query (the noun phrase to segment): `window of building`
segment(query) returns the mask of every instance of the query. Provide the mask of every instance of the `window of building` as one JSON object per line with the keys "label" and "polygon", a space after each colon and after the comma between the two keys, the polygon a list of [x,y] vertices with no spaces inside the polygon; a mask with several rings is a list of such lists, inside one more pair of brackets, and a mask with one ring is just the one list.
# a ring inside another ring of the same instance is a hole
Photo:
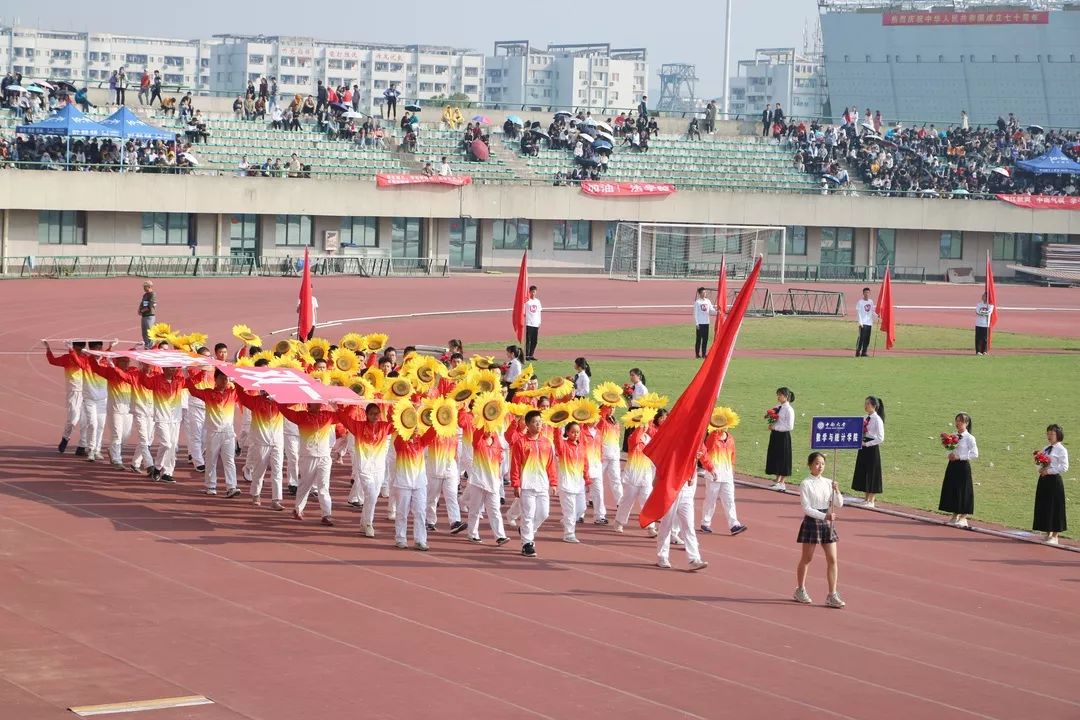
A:
{"label": "window of building", "polygon": [[736,254],[740,252],[741,239],[738,231],[726,232],[716,228],[703,228],[699,230],[687,229],[687,239],[697,234],[701,239],[702,254]]}
{"label": "window of building", "polygon": [[265,56],[260,54],[253,54],[248,56],[248,63],[254,65],[260,65],[264,64],[265,60]]}
{"label": "window of building", "polygon": [[587,76],[587,75],[586,71],[582,70],[578,72],[578,78],[581,80],[585,80]]}
{"label": "window of building", "polygon": [[[295,76],[291,75],[282,75],[280,79],[281,83],[287,85],[291,85],[295,83]],[[221,74],[219,72],[219,77]]]}
{"label": "window of building", "polygon": [[297,57],[293,56],[284,55],[279,58],[279,65],[282,67],[295,67],[297,63],[296,62],[296,58]]}
{"label": "window of building", "polygon": [[854,265],[854,228],[845,228],[823,227],[821,231],[821,242],[820,246],[821,254],[820,262],[824,265],[833,265],[850,266]]}
{"label": "window of building", "polygon": [[446,74],[450,68],[445,65],[435,65],[435,74]]}
{"label": "window of building", "polygon": [[396,218],[392,218],[391,233],[391,254],[394,259],[417,259],[423,257],[423,229],[426,219],[415,217]]}
{"label": "window of building", "polygon": [[467,77],[478,77],[478,67],[466,67],[464,70],[464,75]]}
{"label": "window of building", "polygon": [[374,217],[353,216],[341,218],[340,243],[342,247],[374,248],[379,246],[378,237],[378,218]]}
{"label": "window of building", "polygon": [[164,56],[164,65],[167,67],[183,67],[185,63],[185,59],[181,56]]}
{"label": "window of building", "polygon": [[343,65],[343,69],[349,71],[356,70],[358,63],[356,60],[344,60]]}
{"label": "window of building", "polygon": [[939,259],[962,259],[962,249],[963,241],[962,232],[956,231],[943,231],[940,236],[939,255]]}
{"label": "window of building", "polygon": [[130,65],[137,65],[141,67],[146,65],[148,61],[147,59],[147,55],[143,54],[127,54],[125,57],[126,63]]}
{"label": "window of building", "polygon": [[51,51],[51,57],[55,59],[62,60],[72,60],[72,52],[69,50],[55,49]]}
{"label": "window of building", "polygon": [[327,69],[343,69],[343,61],[340,59],[329,59],[327,62]]}
{"label": "window of building", "polygon": [[82,211],[39,211],[38,236],[39,244],[54,245],[86,245],[86,213]]}
{"label": "window of building", "polygon": [[259,216],[254,214],[235,214],[230,216],[230,255],[256,256],[258,252],[260,229]]}
{"label": "window of building", "polygon": [[[806,226],[788,226],[786,230],[785,245],[786,246],[784,251],[786,255],[792,255],[803,256],[807,255],[806,234]],[[779,256],[781,252],[780,249],[780,236],[779,232],[774,232],[769,235],[767,245],[769,254]]]}
{"label": "window of building", "polygon": [[386,62],[374,62],[374,70],[377,72],[387,72],[389,68],[389,64]]}
{"label": "window of building", "polygon": [[591,222],[586,220],[570,220],[566,221],[555,221],[553,228],[554,250],[581,251],[591,251],[592,247],[591,230]]}
{"label": "window of building", "polygon": [[275,241],[277,246],[297,246],[304,247],[313,245],[313,236],[312,217],[307,215],[276,215],[276,222]]}
{"label": "window of building", "polygon": [[515,219],[513,220],[494,220],[492,228],[492,248],[499,250],[506,250],[531,249],[531,221],[526,219]]}
{"label": "window of building", "polygon": [[185,213],[142,213],[142,236],[141,241],[143,245],[190,245],[193,238],[191,230],[190,214]]}

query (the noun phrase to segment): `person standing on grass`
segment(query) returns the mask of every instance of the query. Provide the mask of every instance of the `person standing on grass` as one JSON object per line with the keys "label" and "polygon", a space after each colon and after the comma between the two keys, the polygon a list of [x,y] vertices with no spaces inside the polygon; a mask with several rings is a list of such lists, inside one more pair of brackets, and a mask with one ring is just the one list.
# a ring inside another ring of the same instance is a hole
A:
{"label": "person standing on grass", "polygon": [[1049,465],[1040,465],[1038,483],[1036,489],[1035,498],[1033,530],[1046,533],[1045,543],[1056,545],[1059,543],[1059,533],[1067,530],[1066,499],[1062,475],[1069,470],[1068,450],[1062,445],[1064,432],[1060,425],[1050,424],[1046,430],[1048,446],[1042,451],[1050,460]]}
{"label": "person standing on grass", "polygon": [[575,374],[573,378],[574,386],[574,397],[580,399],[589,397],[591,390],[591,381],[592,371],[586,357],[577,357],[574,361],[574,368]]}
{"label": "person standing on grass", "polygon": [[984,356],[988,354],[988,345],[989,329],[992,315],[995,307],[987,302],[987,293],[983,292],[981,300],[976,306],[975,310],[976,314],[975,329],[975,354]]}
{"label": "person standing on grass", "polygon": [[974,494],[970,460],[978,458],[979,454],[975,438],[971,434],[972,420],[969,414],[961,412],[955,416],[954,423],[959,439],[957,446],[948,453],[948,464],[942,485],[938,509],[952,514],[948,524],[965,529],[969,528],[967,517],[974,512]]}
{"label": "person standing on grass", "polygon": [[535,351],[538,341],[538,335],[542,318],[542,305],[537,295],[538,288],[534,285],[528,288],[528,299],[525,304],[525,357],[526,361],[535,361]]}
{"label": "person standing on grass", "polygon": [[717,310],[713,303],[706,295],[706,287],[698,287],[694,306],[694,319],[696,328],[695,349],[695,358],[703,358],[707,355],[710,327],[712,322],[711,318],[717,316]]}
{"label": "person standing on grass", "polygon": [[869,348],[874,319],[877,317],[874,302],[871,298],[871,288],[865,287],[862,291],[862,297],[857,303],[857,311],[859,331],[855,352],[855,357],[867,357]]}
{"label": "person standing on grass", "polygon": [[792,454],[791,435],[794,425],[795,415],[791,404],[795,399],[795,393],[787,387],[777,388],[776,394],[778,405],[775,409],[776,419],[769,424],[770,434],[765,471],[767,475],[774,475],[776,480],[770,489],[782,492],[786,491],[786,478],[792,474]]}
{"label": "person standing on grass", "polygon": [[884,426],[885,410],[883,400],[874,396],[867,396],[864,402],[865,417],[863,421],[862,444],[856,459],[852,485],[853,490],[864,493],[864,507],[875,508],[875,496],[883,491],[883,479],[880,454],[880,448],[885,436]]}
{"label": "person standing on grass", "polygon": [[141,321],[141,334],[145,349],[149,349],[153,347],[153,342],[149,336],[149,330],[156,322],[156,313],[157,303],[152,281],[147,280],[143,284],[143,294],[139,304],[138,311]]}
{"label": "person standing on grass", "polygon": [[796,602],[810,605],[812,601],[806,589],[806,578],[817,544],[823,546],[827,564],[828,595],[826,606],[839,609],[845,606],[837,590],[838,569],[837,550],[838,536],[834,527],[837,509],[843,506],[843,499],[837,483],[822,476],[825,465],[825,456],[819,452],[814,452],[809,455],[807,463],[811,474],[800,485],[801,504],[804,515],[797,539],[802,546],[802,554],[797,566],[797,588],[793,596]]}
{"label": "person standing on grass", "polygon": [[547,433],[543,432],[543,422],[540,410],[530,410],[524,417],[526,431],[515,438],[511,451],[510,478],[515,497],[519,499],[521,511],[520,532],[522,543],[522,555],[526,557],[536,557],[535,536],[550,513],[550,498],[557,484],[554,446]]}

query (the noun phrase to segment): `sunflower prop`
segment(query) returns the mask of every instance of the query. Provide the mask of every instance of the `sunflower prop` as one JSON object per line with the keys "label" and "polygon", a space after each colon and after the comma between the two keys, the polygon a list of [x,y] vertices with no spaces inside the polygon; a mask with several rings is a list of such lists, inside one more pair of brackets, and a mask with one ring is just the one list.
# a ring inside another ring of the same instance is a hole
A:
{"label": "sunflower prop", "polygon": [[411,375],[415,377],[424,387],[430,387],[441,377],[446,376],[445,366],[433,357],[428,356],[426,357],[421,357],[412,363]]}
{"label": "sunflower prop", "polygon": [[572,420],[570,404],[566,403],[559,403],[548,408],[542,411],[542,417],[545,423],[557,427],[564,426]]}
{"label": "sunflower prop", "polygon": [[359,358],[355,352],[351,350],[340,347],[333,355],[333,368],[351,376],[356,374],[360,368],[360,362]]}
{"label": "sunflower prop", "polygon": [[667,396],[660,395],[654,392],[651,392],[638,398],[637,403],[640,407],[645,408],[659,409],[665,407],[669,401],[669,397]]}
{"label": "sunflower prop", "polygon": [[288,339],[278,341],[273,347],[272,351],[274,355],[281,356],[291,355],[293,352],[293,345]]}
{"label": "sunflower prop", "polygon": [[189,333],[179,337],[178,340],[181,348],[190,352],[196,352],[201,347],[205,347],[207,342],[208,336],[203,333]]}
{"label": "sunflower prop", "polygon": [[385,373],[379,368],[373,366],[366,369],[360,376],[371,385],[376,392],[384,386],[386,379]]}
{"label": "sunflower prop", "polygon": [[335,369],[329,370],[330,384],[331,385],[342,387],[347,387],[354,377],[352,374]]}
{"label": "sunflower prop", "polygon": [[541,387],[529,390],[519,390],[514,393],[514,398],[536,398],[548,396],[552,395],[550,388],[542,385]]}
{"label": "sunflower prop", "polygon": [[176,333],[169,333],[162,339],[171,347],[175,349],[182,349],[182,340],[183,336]]}
{"label": "sunflower prop", "polygon": [[534,376],[534,369],[532,364],[528,364],[521,372],[510,384],[510,388],[516,390],[523,388]]}
{"label": "sunflower prop", "polygon": [[498,393],[490,392],[478,395],[473,402],[473,412],[475,425],[480,430],[499,433],[504,430],[505,421],[508,410],[507,403]]}
{"label": "sunflower prop", "polygon": [[245,343],[248,346],[261,346],[262,342],[260,337],[252,332],[252,330],[247,325],[239,324],[232,327],[233,336]]}
{"label": "sunflower prop", "polygon": [[325,385],[330,385],[332,377],[330,370],[321,370],[310,373],[312,377]]}
{"label": "sunflower prop", "polygon": [[399,400],[408,398],[412,395],[414,390],[412,382],[408,379],[403,377],[388,378],[387,383],[383,392],[390,399]]}
{"label": "sunflower prop", "polygon": [[513,402],[508,404],[508,409],[511,414],[517,417],[524,417],[529,412],[537,409],[534,405],[526,403]]}
{"label": "sunflower prop", "polygon": [[357,333],[348,333],[339,340],[339,347],[349,350],[355,353],[367,351],[367,342],[365,337]]}
{"label": "sunflower prop", "polygon": [[483,393],[494,392],[500,388],[501,380],[500,374],[495,370],[488,369],[475,371],[471,379],[476,385],[479,392]]}
{"label": "sunflower prop", "polygon": [[255,361],[253,357],[245,356],[238,359],[235,364],[238,367],[254,367],[254,363]]}
{"label": "sunflower prop", "polygon": [[449,398],[454,401],[460,403],[465,403],[472,399],[477,394],[478,390],[476,385],[467,379],[457,383],[449,394]]}
{"label": "sunflower prop", "polygon": [[610,407],[625,407],[626,404],[623,395],[622,388],[613,382],[603,382],[596,386],[593,390],[592,394],[594,399],[601,404]]}
{"label": "sunflower prop", "polygon": [[656,409],[652,408],[639,408],[629,411],[622,416],[621,421],[624,427],[633,428],[647,426],[655,417],[656,413]]}
{"label": "sunflower prop", "polygon": [[168,336],[172,335],[172,331],[171,327],[168,323],[160,322],[162,323],[157,323],[150,327],[147,334],[150,339],[156,343],[167,341]]}
{"label": "sunflower prop", "polygon": [[437,434],[443,437],[451,437],[456,436],[458,429],[458,410],[457,405],[452,399],[445,397],[438,397],[432,403],[431,424]]}
{"label": "sunflower prop", "polygon": [[265,359],[268,361],[272,361],[276,358],[273,352],[264,350],[250,357],[253,362],[263,359]]}
{"label": "sunflower prop", "polygon": [[309,340],[304,344],[304,348],[309,355],[316,360],[327,360],[329,355],[330,345],[326,339],[317,337]]}
{"label": "sunflower prop", "polygon": [[374,395],[374,389],[370,383],[362,377],[358,376],[354,376],[348,380],[347,387],[359,396],[371,399]]}
{"label": "sunflower prop", "polygon": [[422,402],[418,411],[419,426],[418,429],[419,432],[424,432],[433,425],[433,399],[427,398]]}
{"label": "sunflower prop", "polygon": [[569,404],[571,419],[579,424],[590,425],[599,421],[600,417],[600,410],[596,403],[591,400],[584,398],[572,400]]}
{"label": "sunflower prop", "polygon": [[303,370],[304,367],[300,361],[294,357],[287,355],[283,355],[270,361],[269,367],[278,368],[289,368],[297,370]]}
{"label": "sunflower prop", "polygon": [[717,406],[713,411],[710,418],[709,426],[711,430],[730,430],[739,425],[740,419],[738,414],[729,407],[721,406]]}
{"label": "sunflower prop", "polygon": [[473,370],[472,366],[466,363],[461,363],[447,371],[447,376],[451,379],[457,381],[463,380]]}
{"label": "sunflower prop", "polygon": [[469,360],[473,367],[480,370],[485,370],[497,367],[497,364],[494,356],[487,356],[475,355]]}
{"label": "sunflower prop", "polygon": [[368,351],[373,352],[380,352],[387,346],[389,339],[388,335],[380,333],[373,333],[365,336],[364,339]]}
{"label": "sunflower prop", "polygon": [[419,423],[418,413],[408,398],[401,398],[394,406],[392,414],[392,422],[394,426],[396,434],[403,440],[408,440],[412,438],[418,427]]}

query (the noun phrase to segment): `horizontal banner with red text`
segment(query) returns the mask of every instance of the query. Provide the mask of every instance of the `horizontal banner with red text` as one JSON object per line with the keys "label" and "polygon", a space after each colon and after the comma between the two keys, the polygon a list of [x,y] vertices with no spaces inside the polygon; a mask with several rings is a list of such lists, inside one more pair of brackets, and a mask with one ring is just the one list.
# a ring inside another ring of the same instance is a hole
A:
{"label": "horizontal banner with red text", "polygon": [[275,402],[286,405],[314,403],[366,403],[350,389],[338,386],[325,385],[309,375],[293,368],[247,367],[221,362],[214,362],[215,366],[237,385],[251,392],[265,391]]}
{"label": "horizontal banner with red text", "polygon": [[1080,210],[1080,197],[1074,196],[1051,196],[1016,194],[997,194],[995,198],[1014,205],[1031,209],[1047,209]]}
{"label": "horizontal banner with red text", "polygon": [[376,174],[377,187],[390,187],[407,185],[430,184],[457,186],[469,185],[473,182],[471,176],[430,176],[422,174]]}
{"label": "horizontal banner with red text", "polygon": [[1045,11],[1025,11],[1021,10],[975,12],[887,12],[882,14],[882,26],[934,26],[967,25],[1001,25],[1008,24],[1045,25],[1049,23],[1049,13]]}
{"label": "horizontal banner with red text", "polygon": [[646,195],[657,196],[664,196],[677,192],[674,184],[656,183],[619,182],[585,181],[580,184],[582,192],[589,195],[615,197],[642,196]]}

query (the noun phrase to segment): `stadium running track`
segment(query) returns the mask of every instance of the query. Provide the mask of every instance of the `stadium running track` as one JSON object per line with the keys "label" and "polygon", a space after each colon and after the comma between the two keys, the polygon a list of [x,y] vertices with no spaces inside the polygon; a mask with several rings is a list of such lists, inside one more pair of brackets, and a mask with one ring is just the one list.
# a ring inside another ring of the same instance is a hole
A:
{"label": "stadium running track", "polygon": [[[537,561],[520,557],[517,541],[496,549],[484,524],[485,544],[477,547],[439,528],[429,553],[396,550],[381,507],[375,541],[358,536],[358,516],[343,502],[348,470],[334,467],[335,528],[253,507],[244,499],[206,498],[192,469],[181,466],[177,485],[167,486],[55,452],[63,405],[62,376],[37,350],[42,337],[135,336],[138,279],[0,282],[3,376],[0,424],[0,717],[27,720],[73,717],[67,707],[191,695],[206,695],[214,704],[149,712],[157,720],[470,717],[513,718],[975,718],[1080,718],[1080,554],[847,508],[838,521],[844,611],[824,609],[824,562],[819,554],[807,584],[816,606],[793,604],[798,498],[744,487],[738,491],[740,515],[751,531],[735,538],[720,533],[701,538],[708,570],[690,575],[681,552],[673,551],[674,571],[654,568],[654,544],[642,534],[584,525],[579,546],[560,543],[557,507],[540,535]],[[264,332],[290,324],[296,301],[296,279],[159,280],[160,320],[225,339],[235,321]],[[506,306],[515,278],[467,276],[442,280],[315,280],[323,319]],[[547,306],[688,303],[688,283],[632,283],[538,277]],[[397,344],[505,339],[510,321],[500,314],[355,323],[330,332],[389,330]],[[1002,286],[1002,306],[1073,308],[1058,312],[1009,312],[999,328],[1065,335],[1076,331],[1078,291]],[[544,334],[684,321],[688,311],[553,313],[545,315]],[[896,304],[971,307],[978,288],[898,285]],[[904,311],[901,320],[970,327],[971,311]]]}

